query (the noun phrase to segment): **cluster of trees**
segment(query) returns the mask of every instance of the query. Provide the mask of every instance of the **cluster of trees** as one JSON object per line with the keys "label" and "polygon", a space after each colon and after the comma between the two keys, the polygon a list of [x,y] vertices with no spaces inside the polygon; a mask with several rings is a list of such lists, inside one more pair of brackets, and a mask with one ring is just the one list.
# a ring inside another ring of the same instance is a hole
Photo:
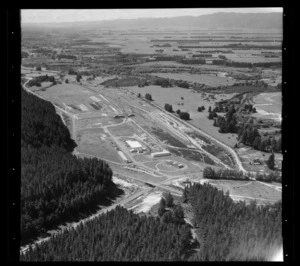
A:
{"label": "cluster of trees", "polygon": [[183,261],[187,260],[191,253],[191,243],[192,238],[190,228],[186,225],[166,222],[162,222],[160,218],[135,214],[131,211],[117,205],[115,209],[100,216],[77,227],[62,232],[46,242],[42,243],[34,249],[29,250],[26,254],[20,256],[20,261]]}
{"label": "cluster of trees", "polygon": [[147,99],[149,101],[153,101],[152,96],[151,94],[147,93],[145,95],[145,99]]}
{"label": "cluster of trees", "polygon": [[223,55],[218,55],[219,58],[225,60],[227,60],[227,57]]}
{"label": "cluster of trees", "polygon": [[28,58],[29,57],[29,53],[25,51],[22,51],[21,53],[21,57],[24,58]]}
{"label": "cluster of trees", "polygon": [[179,117],[184,120],[189,120],[190,118],[190,114],[187,112],[181,112],[180,110]]}
{"label": "cluster of trees", "polygon": [[253,174],[249,172],[248,173],[244,173],[241,171],[225,169],[214,170],[213,168],[209,167],[205,167],[203,171],[203,178],[212,179],[216,179],[237,180],[250,180],[250,178],[254,178],[256,180],[266,182],[281,182],[281,176],[278,172],[273,172],[269,174],[264,174],[257,172]]}
{"label": "cluster of trees", "polygon": [[164,107],[166,111],[167,111],[172,113],[173,112],[173,108],[172,105],[166,103]]}
{"label": "cluster of trees", "polygon": [[251,123],[247,123],[240,126],[238,132],[238,138],[240,142],[246,145],[252,146],[254,149],[267,152],[272,151],[277,152],[281,152],[282,146],[281,142],[281,137],[277,140],[274,138],[266,137],[262,137],[259,132],[257,128],[252,124]]}
{"label": "cluster of trees", "polygon": [[77,83],[78,81],[79,83],[82,78],[82,75],[79,73],[77,73],[76,79]]}
{"label": "cluster of trees", "polygon": [[117,189],[112,181],[112,171],[106,162],[96,159],[80,159],[68,152],[73,149],[75,145],[74,141],[70,138],[70,134],[67,128],[56,113],[54,106],[50,103],[28,93],[22,89],[21,160],[21,243],[26,243],[35,237],[44,233],[49,229],[71,218],[77,217],[79,213],[83,213],[96,207],[99,203],[117,191]]}
{"label": "cluster of trees", "polygon": [[55,83],[55,79],[54,76],[42,75],[44,76],[39,76],[30,80],[27,84],[28,87],[36,86],[40,87],[42,82],[46,82],[49,81]]}
{"label": "cluster of trees", "polygon": [[201,112],[206,109],[205,108],[204,106],[200,106],[202,107],[198,107],[197,111],[198,109],[198,112]]}
{"label": "cluster of trees", "polygon": [[52,50],[44,48],[39,48],[31,51],[34,53],[38,53],[43,55],[47,55],[47,56],[52,53]]}
{"label": "cluster of trees", "polygon": [[159,78],[161,79],[157,79],[154,81],[154,85],[156,85],[166,88],[166,87],[170,87],[173,85],[168,81],[170,80]]}
{"label": "cluster of trees", "polygon": [[180,204],[176,205],[174,203],[174,199],[170,192],[165,194],[164,195],[160,201],[158,210],[158,214],[162,222],[169,223],[173,223],[181,225],[185,224],[184,217],[184,212],[182,207]]}
{"label": "cluster of trees", "polygon": [[273,152],[269,157],[269,158],[266,163],[269,168],[269,169],[274,170],[275,168],[275,156]]}
{"label": "cluster of trees", "polygon": [[254,108],[252,104],[245,104],[244,106],[244,110],[250,113],[256,113],[256,108]]}
{"label": "cluster of trees", "polygon": [[266,182],[276,182],[280,183],[282,182],[282,178],[280,174],[277,172],[273,172],[269,174],[256,173],[258,174],[255,175],[255,179],[259,181]]}
{"label": "cluster of trees", "polygon": [[71,68],[70,70],[69,68],[68,74],[71,75],[77,75],[77,71],[75,71],[75,70]]}
{"label": "cluster of trees", "polygon": [[249,176],[245,175],[242,171],[232,170],[231,170],[224,168],[217,170],[212,169],[214,168],[209,167],[205,167],[203,171],[203,178],[212,179],[218,179],[237,180],[249,180]]}
{"label": "cluster of trees", "polygon": [[[224,66],[235,67],[248,67],[246,68],[261,67],[267,68],[274,67],[280,67],[282,66],[282,62],[278,61],[279,62],[256,62],[258,63],[243,62],[225,61],[223,61],[222,64],[226,65]],[[215,62],[216,61],[212,62],[215,63]]]}
{"label": "cluster of trees", "polygon": [[185,81],[181,82],[178,82],[177,85],[179,87],[188,89],[189,88],[189,84]]}
{"label": "cluster of trees", "polygon": [[56,57],[58,60],[63,59],[67,59],[76,60],[77,58],[77,56],[73,55],[61,54],[57,54]]}
{"label": "cluster of trees", "polygon": [[[221,106],[216,106],[212,111],[210,106],[209,111],[208,119],[212,120],[213,118],[214,120],[213,126],[220,127],[219,132],[222,133],[236,133],[237,131],[237,125],[236,110],[233,104],[229,108],[228,107],[224,108],[223,108],[222,104]],[[218,116],[217,112],[223,111],[227,109],[227,111],[224,118],[224,116]]]}
{"label": "cluster of trees", "polygon": [[204,59],[185,59],[181,58],[183,59],[177,59],[177,62],[185,64],[205,64],[206,62],[206,60]]}
{"label": "cluster of trees", "polygon": [[190,257],[190,260],[197,261],[266,261],[271,259],[273,252],[282,246],[282,205],[281,201],[277,202],[273,205],[257,206],[253,200],[248,206],[243,202],[235,203],[229,196],[211,185],[196,183],[185,189],[184,196],[192,207],[194,215],[193,219],[193,223],[197,228],[196,233],[200,242],[200,248],[198,252]]}

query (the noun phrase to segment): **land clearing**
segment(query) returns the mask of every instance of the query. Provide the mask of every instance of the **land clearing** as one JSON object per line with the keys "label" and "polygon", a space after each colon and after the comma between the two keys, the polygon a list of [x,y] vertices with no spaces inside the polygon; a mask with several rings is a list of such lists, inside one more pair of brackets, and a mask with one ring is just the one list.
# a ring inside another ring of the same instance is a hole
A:
{"label": "land clearing", "polygon": [[229,195],[236,201],[240,201],[240,200],[244,201],[248,203],[253,200],[257,200],[257,204],[265,204],[270,203],[270,204],[274,203],[282,198],[282,193],[278,190],[269,186],[267,186],[259,182],[253,181],[246,181],[224,180],[217,180],[201,179],[199,183],[208,183],[212,185],[225,192],[229,190]]}
{"label": "land clearing", "polygon": [[142,134],[143,132],[142,130],[138,128],[131,122],[126,122],[121,125],[117,125],[115,126],[109,127],[109,131],[110,131],[112,135],[117,136],[127,136],[129,137],[134,135],[135,134]]}
{"label": "land clearing", "polygon": [[254,97],[253,98],[254,106],[257,110],[257,114],[254,114],[254,117],[261,118],[269,119],[273,119],[277,121],[281,121],[282,117],[281,118],[282,106],[282,96],[280,92],[275,92],[273,93],[262,93]]}
{"label": "land clearing", "polygon": [[[265,161],[267,161],[270,155],[270,153],[254,150],[253,148],[249,147],[243,147],[245,148],[241,148],[237,149],[237,153],[241,159],[242,162],[244,167],[247,171],[259,171],[263,173],[268,173],[272,171],[267,167]],[[282,166],[283,155],[279,153],[275,153],[275,161],[276,165],[280,170]],[[254,160],[259,160],[263,163],[261,164],[254,165]]]}
{"label": "land clearing", "polygon": [[105,160],[112,161],[118,163],[122,163],[124,162],[120,157],[116,149],[112,144],[111,141],[112,141],[108,135],[103,133],[103,131],[98,129],[89,129],[81,131],[78,135],[77,133],[77,140],[78,146],[77,151],[80,152],[90,154],[101,158]]}
{"label": "land clearing", "polygon": [[151,192],[151,193],[144,197],[139,199],[140,202],[135,202],[133,206],[128,209],[132,209],[135,213],[145,212],[143,213],[148,213],[152,207],[153,206],[157,204],[158,204],[162,197],[163,193],[160,191],[154,191],[156,192]]}

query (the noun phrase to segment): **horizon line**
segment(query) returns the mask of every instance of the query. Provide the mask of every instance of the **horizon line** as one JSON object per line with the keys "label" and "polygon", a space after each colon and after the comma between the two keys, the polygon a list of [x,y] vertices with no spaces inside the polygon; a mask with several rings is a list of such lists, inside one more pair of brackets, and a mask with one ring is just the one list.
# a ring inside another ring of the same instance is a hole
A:
{"label": "horizon line", "polygon": [[21,20],[21,24],[54,24],[73,23],[93,22],[106,22],[120,20],[128,20],[149,19],[170,19],[174,18],[191,17],[197,17],[214,15],[219,14],[241,14],[245,15],[250,14],[256,14],[260,15],[271,14],[277,13],[275,14],[282,14],[284,13],[279,11],[265,12],[251,12],[247,13],[239,12],[228,12],[220,11],[222,12],[217,12],[209,14],[193,15],[171,16],[173,17],[147,17],[127,18],[115,18],[111,19],[93,20],[84,20],[68,21],[64,21],[58,22],[54,21],[44,22],[22,22]]}

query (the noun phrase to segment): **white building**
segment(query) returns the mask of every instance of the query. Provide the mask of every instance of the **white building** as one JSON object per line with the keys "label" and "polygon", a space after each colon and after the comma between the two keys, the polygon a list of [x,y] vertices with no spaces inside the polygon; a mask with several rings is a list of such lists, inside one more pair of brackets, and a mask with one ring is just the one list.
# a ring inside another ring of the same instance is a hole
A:
{"label": "white building", "polygon": [[141,148],[142,146],[138,141],[128,140],[126,142],[130,147],[130,148],[134,149],[135,148]]}

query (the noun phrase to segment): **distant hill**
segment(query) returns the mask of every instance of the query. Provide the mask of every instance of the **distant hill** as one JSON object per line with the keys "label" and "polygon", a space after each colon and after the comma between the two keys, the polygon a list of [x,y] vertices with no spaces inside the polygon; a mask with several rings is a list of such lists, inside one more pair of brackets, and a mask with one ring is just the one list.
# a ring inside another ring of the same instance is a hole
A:
{"label": "distant hill", "polygon": [[282,30],[282,13],[278,12],[268,13],[228,13],[222,12],[207,15],[195,16],[184,16],[168,18],[149,18],[127,19],[114,20],[86,21],[55,23],[41,23],[37,24],[31,23],[23,23],[22,27],[26,28],[35,27],[58,28],[70,28],[75,27],[78,29],[97,28],[101,27],[106,28],[118,29],[131,28],[152,28],[181,27],[199,28],[228,29],[267,29]]}

